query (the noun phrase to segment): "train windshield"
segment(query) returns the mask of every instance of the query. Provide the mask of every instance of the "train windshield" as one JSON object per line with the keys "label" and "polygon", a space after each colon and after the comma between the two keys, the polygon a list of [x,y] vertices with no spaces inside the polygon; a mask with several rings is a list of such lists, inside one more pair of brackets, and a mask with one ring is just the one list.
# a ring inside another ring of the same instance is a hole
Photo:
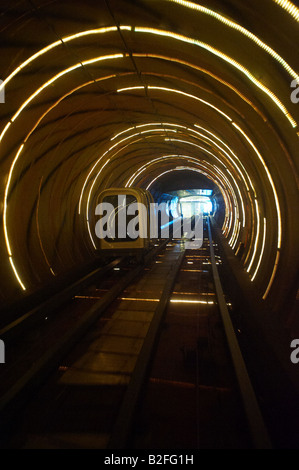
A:
{"label": "train windshield", "polygon": [[[123,195],[114,194],[112,195],[108,195],[103,198],[103,204],[107,203],[112,205],[114,210],[110,213],[104,228],[107,233],[104,238],[108,243],[126,242],[135,241],[137,237],[133,238],[127,231],[127,228],[131,222],[136,216],[136,214],[132,215],[128,215],[128,207],[132,204],[138,203],[135,196],[129,194]],[[137,233],[139,229],[139,223],[137,223],[135,227]]]}

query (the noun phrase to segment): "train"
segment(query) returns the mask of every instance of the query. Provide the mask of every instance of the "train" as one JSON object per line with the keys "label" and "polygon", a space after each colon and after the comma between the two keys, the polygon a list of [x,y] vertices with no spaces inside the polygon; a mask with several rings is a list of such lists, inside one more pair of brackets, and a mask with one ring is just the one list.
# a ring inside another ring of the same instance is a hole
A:
{"label": "train", "polygon": [[96,223],[96,234],[99,241],[99,248],[101,256],[109,256],[128,255],[139,259],[143,257],[150,248],[159,240],[184,238],[186,242],[186,248],[200,248],[203,238],[203,230],[202,217],[195,215],[184,217],[179,198],[169,197],[163,202],[155,203],[152,194],[147,190],[140,188],[109,188],[100,193],[97,203],[96,214],[99,218]]}
{"label": "train", "polygon": [[100,217],[96,224],[96,234],[99,241],[99,248],[102,255],[112,255],[127,254],[138,257],[148,251],[154,243],[153,233],[157,233],[157,227],[154,227],[155,219],[150,211],[155,207],[155,203],[152,194],[147,190],[140,188],[109,188],[101,192],[98,198],[98,203],[96,211],[96,215]]}

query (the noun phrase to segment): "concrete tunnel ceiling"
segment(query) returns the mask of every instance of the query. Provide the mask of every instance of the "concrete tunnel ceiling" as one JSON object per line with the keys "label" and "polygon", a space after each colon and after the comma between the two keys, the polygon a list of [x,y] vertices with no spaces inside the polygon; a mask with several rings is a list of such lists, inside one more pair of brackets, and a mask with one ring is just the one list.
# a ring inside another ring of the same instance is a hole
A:
{"label": "concrete tunnel ceiling", "polygon": [[177,176],[187,171],[200,179],[203,174],[225,201],[223,232],[236,255],[243,243],[245,247],[241,261],[260,297],[271,306],[279,307],[291,295],[296,295],[295,279],[298,265],[295,243],[298,238],[298,165],[299,107],[290,97],[298,75],[298,8],[288,1],[270,0],[244,2],[240,0],[193,2],[179,0],[97,1],[29,1],[1,2],[1,71],[6,100],[1,105],[0,149],[3,228],[1,235],[1,295],[3,303],[30,294],[60,275],[95,258],[96,239],[93,233],[94,213],[98,195],[102,189],[114,186],[139,186],[157,193],[163,188],[163,177],[172,180],[171,189],[188,189],[188,183]]}

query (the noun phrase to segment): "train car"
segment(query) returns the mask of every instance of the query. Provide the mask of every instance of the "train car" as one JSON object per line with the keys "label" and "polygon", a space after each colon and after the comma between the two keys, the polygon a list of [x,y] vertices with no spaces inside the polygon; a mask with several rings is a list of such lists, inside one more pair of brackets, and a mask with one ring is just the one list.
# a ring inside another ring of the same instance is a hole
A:
{"label": "train car", "polygon": [[154,202],[153,198],[150,192],[140,188],[110,188],[102,192],[99,197],[96,215],[100,216],[97,222],[96,229],[101,255],[113,255],[126,254],[139,257],[143,255],[151,246],[151,206]]}

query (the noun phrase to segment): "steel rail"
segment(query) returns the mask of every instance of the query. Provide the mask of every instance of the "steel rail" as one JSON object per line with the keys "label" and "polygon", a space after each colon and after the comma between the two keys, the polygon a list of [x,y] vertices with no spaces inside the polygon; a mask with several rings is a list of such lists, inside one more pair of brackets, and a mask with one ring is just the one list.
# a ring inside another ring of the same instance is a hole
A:
{"label": "steel rail", "polygon": [[227,341],[231,356],[243,403],[253,443],[256,449],[272,449],[271,441],[259,406],[258,401],[251,382],[243,356],[240,349],[227,306],[222,287],[216,263],[210,223],[210,217],[207,218],[209,239],[211,260],[212,269],[219,309],[223,324]]}

